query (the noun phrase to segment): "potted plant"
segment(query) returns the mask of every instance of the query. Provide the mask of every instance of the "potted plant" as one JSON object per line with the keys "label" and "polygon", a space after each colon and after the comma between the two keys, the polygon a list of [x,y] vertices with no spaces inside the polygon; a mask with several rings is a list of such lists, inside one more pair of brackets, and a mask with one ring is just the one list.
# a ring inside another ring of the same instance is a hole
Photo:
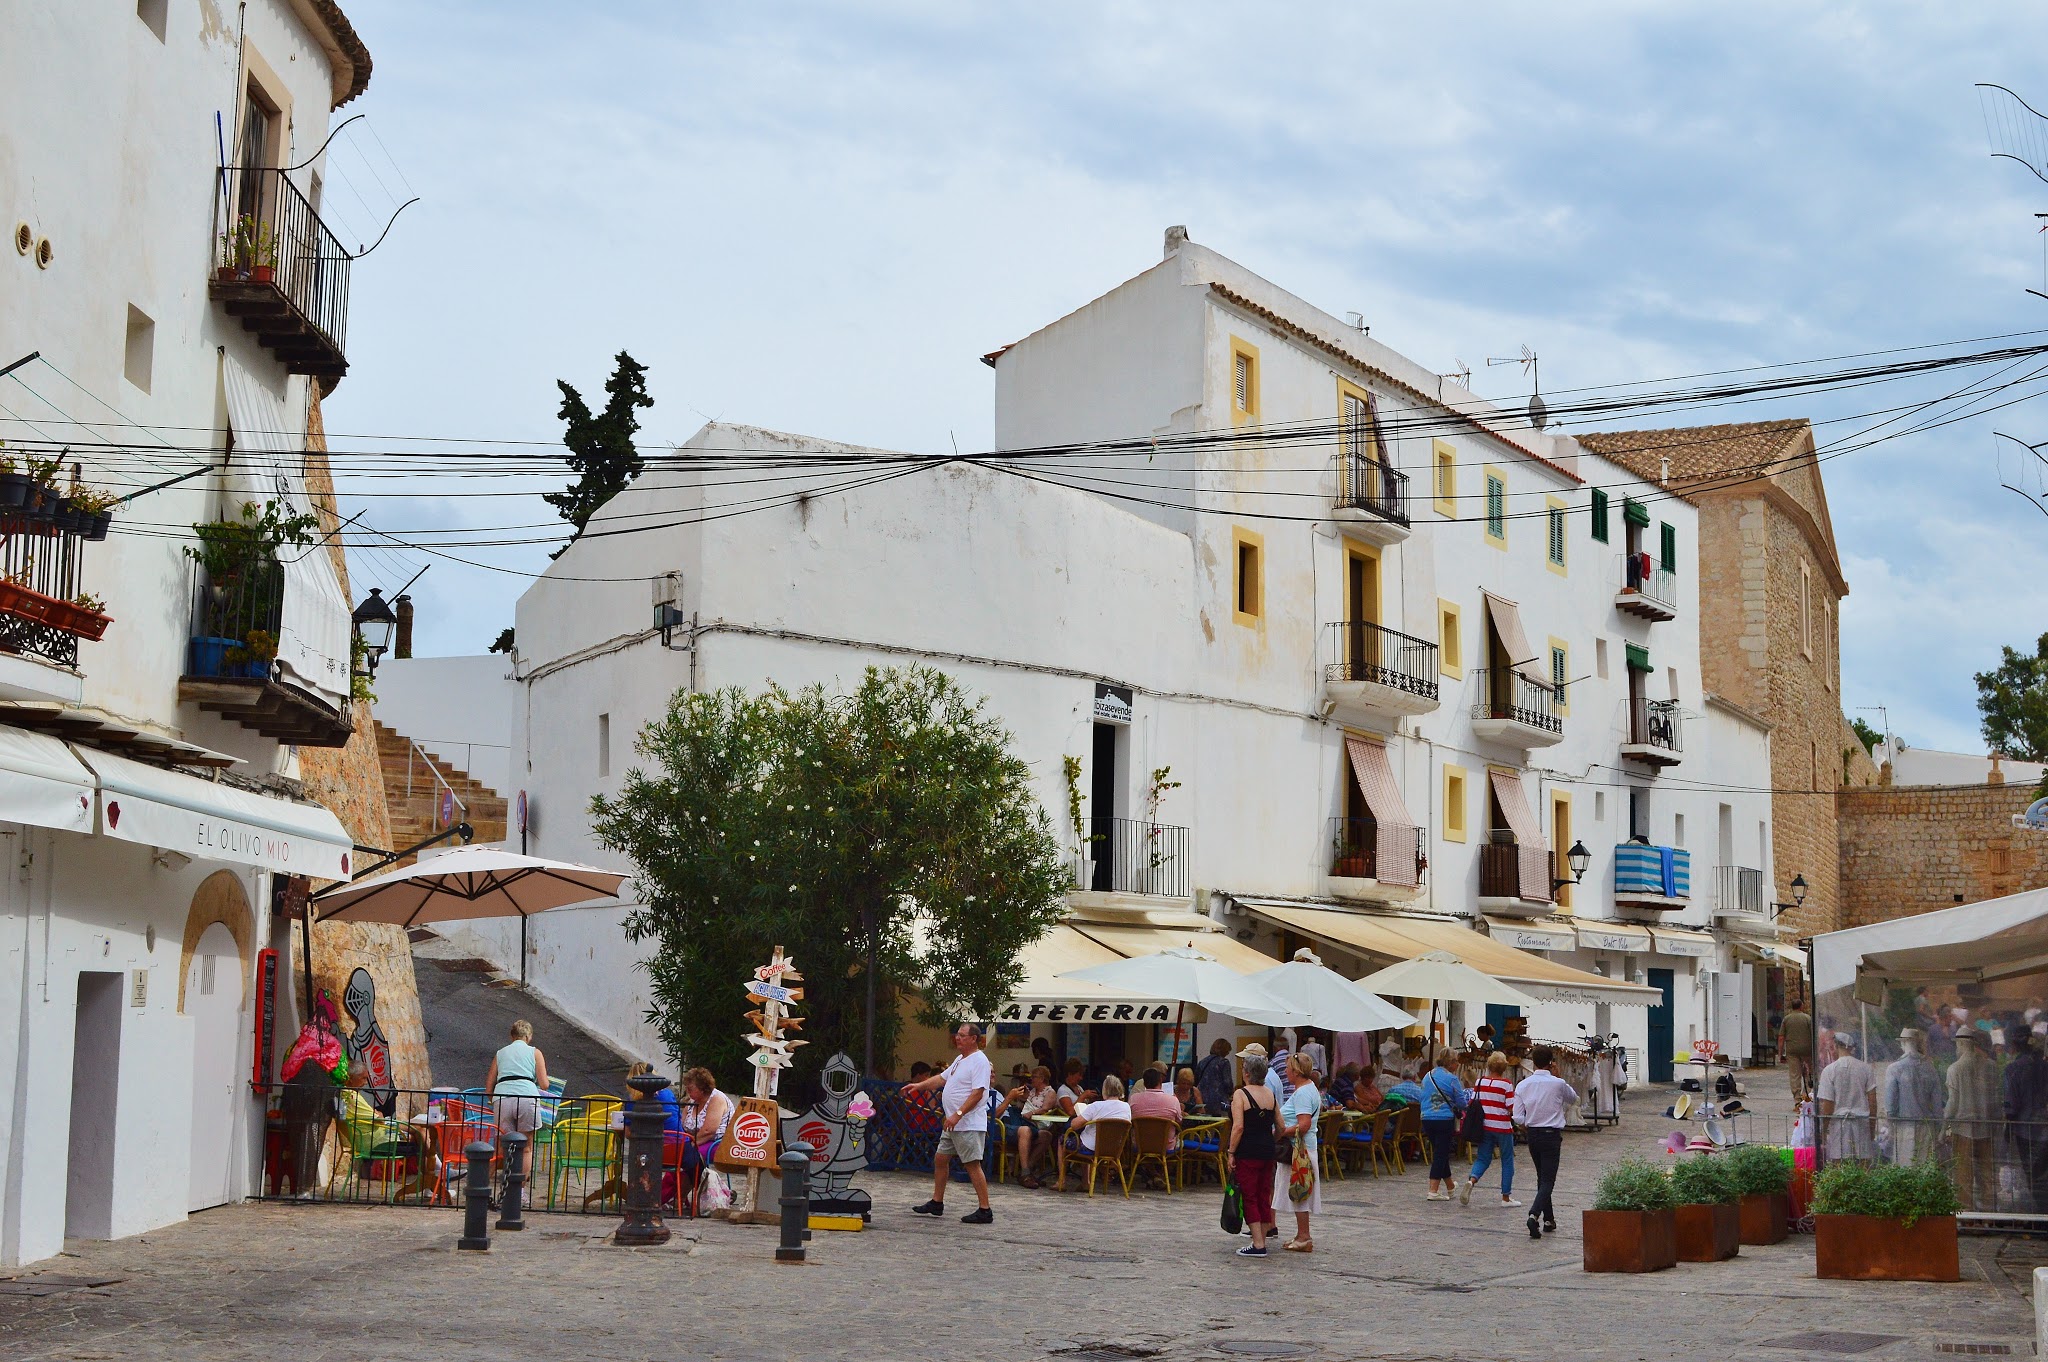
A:
{"label": "potted plant", "polygon": [[1747,1245],[1770,1245],[1787,1238],[1790,1215],[1789,1189],[1791,1170],[1782,1152],[1769,1145],[1739,1145],[1724,1156],[1726,1172],[1737,1198],[1741,1243]]}
{"label": "potted plant", "polygon": [[1676,1263],[1675,1198],[1670,1179],[1661,1167],[1632,1156],[1609,1166],[1600,1179],[1594,1209],[1582,1212],[1583,1264],[1585,1272],[1649,1272],[1671,1267]]}
{"label": "potted plant", "polygon": [[1814,1204],[1817,1276],[1831,1279],[1953,1281],[1960,1279],[1956,1191],[1949,1175],[1939,1164],[1923,1163],[1876,1167],[1852,1161],[1830,1163],[1817,1178]]}
{"label": "potted plant", "polygon": [[0,510],[15,510],[21,508],[27,500],[32,481],[27,474],[19,470],[13,455],[0,455]]}
{"label": "potted plant", "polygon": [[1076,842],[1076,889],[1086,891],[1092,887],[1095,860],[1092,855],[1092,844],[1100,838],[1089,836],[1085,829],[1079,783],[1082,767],[1081,758],[1065,754],[1062,759],[1067,798],[1069,819]]}
{"label": "potted plant", "polygon": [[114,492],[92,487],[78,487],[73,490],[69,498],[72,508],[79,513],[81,521],[78,533],[89,542],[105,541],[111,525],[112,508],[118,499]]}
{"label": "potted plant", "polygon": [[62,456],[39,458],[32,454],[26,458],[26,475],[29,480],[22,508],[30,518],[47,522],[52,519],[61,497],[57,490],[58,479],[62,469]]}
{"label": "potted plant", "polygon": [[1734,1186],[1724,1157],[1705,1153],[1682,1159],[1670,1171],[1671,1188],[1677,1201],[1674,1220],[1678,1260],[1688,1262],[1713,1262],[1737,1256],[1740,1244],[1740,1217]]}
{"label": "potted plant", "polygon": [[103,637],[112,619],[106,614],[104,600],[91,592],[81,592],[69,602],[54,602],[48,622],[87,640],[96,641]]}
{"label": "potted plant", "polygon": [[230,673],[260,679],[268,678],[278,650],[278,641],[271,632],[254,628],[248,632],[241,641],[228,649],[222,659]]}

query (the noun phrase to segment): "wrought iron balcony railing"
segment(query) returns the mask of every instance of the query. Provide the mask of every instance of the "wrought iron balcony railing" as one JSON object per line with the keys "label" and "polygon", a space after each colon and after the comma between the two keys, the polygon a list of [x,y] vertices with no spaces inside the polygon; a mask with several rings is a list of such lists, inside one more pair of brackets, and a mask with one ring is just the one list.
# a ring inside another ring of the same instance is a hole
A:
{"label": "wrought iron balcony railing", "polygon": [[1472,710],[1474,720],[1508,720],[1551,733],[1561,734],[1562,724],[1558,692],[1555,687],[1535,683],[1511,668],[1481,668],[1473,673],[1479,697]]}
{"label": "wrought iron balcony railing", "polygon": [[346,372],[346,331],[350,268],[353,260],[283,169],[230,166],[217,172],[215,222],[217,249],[209,292],[291,371],[336,381]]}
{"label": "wrought iron balcony railing", "polygon": [[1335,659],[1324,666],[1326,682],[1370,682],[1434,701],[1438,694],[1438,645],[1369,622],[1347,621],[1326,625],[1329,656]]}
{"label": "wrought iron balcony railing", "polygon": [[1090,820],[1090,843],[1086,854],[1093,864],[1087,887],[1095,891],[1184,898],[1188,893],[1188,828],[1120,818],[1094,818]]}
{"label": "wrought iron balcony railing", "polygon": [[1419,883],[1427,841],[1421,829],[1412,827],[1390,827],[1389,845],[1397,845],[1404,865],[1382,865],[1382,825],[1376,819],[1335,817],[1329,820],[1331,854],[1330,875],[1342,878],[1376,880],[1405,886]]}
{"label": "wrought iron balcony railing", "polygon": [[1362,449],[1350,448],[1339,454],[1339,484],[1337,502],[1339,508],[1363,510],[1385,520],[1405,527],[1411,523],[1408,505],[1408,477]]}

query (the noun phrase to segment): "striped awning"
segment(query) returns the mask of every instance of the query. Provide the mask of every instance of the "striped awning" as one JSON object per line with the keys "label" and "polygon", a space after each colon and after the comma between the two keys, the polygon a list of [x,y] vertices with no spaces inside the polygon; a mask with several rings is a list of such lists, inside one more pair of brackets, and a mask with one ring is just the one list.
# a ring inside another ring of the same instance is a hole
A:
{"label": "striped awning", "polygon": [[1547,688],[1552,685],[1547,658],[1539,658],[1528,642],[1515,603],[1497,595],[1483,592],[1483,598],[1495,633],[1512,669],[1533,684]]}
{"label": "striped awning", "polygon": [[1517,840],[1520,897],[1527,901],[1544,902],[1551,898],[1552,866],[1550,850],[1543,838],[1540,823],[1526,798],[1518,772],[1492,768],[1489,772],[1494,797]]}
{"label": "striped awning", "polygon": [[1416,862],[1416,827],[1397,786],[1384,744],[1355,735],[1346,735],[1346,747],[1351,767],[1376,822],[1375,875],[1381,884],[1412,887],[1420,883]]}

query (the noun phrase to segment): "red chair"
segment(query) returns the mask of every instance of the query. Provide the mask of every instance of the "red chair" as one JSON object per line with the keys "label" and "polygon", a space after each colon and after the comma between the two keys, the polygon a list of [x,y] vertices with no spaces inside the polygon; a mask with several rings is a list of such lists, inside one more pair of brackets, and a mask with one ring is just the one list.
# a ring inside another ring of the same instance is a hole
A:
{"label": "red chair", "polygon": [[495,1170],[499,1157],[495,1151],[498,1135],[494,1111],[487,1105],[474,1104],[458,1100],[449,1100],[444,1105],[444,1118],[438,1130],[441,1155],[441,1169],[434,1195],[435,1204],[452,1204],[448,1186],[451,1178],[459,1181],[467,1176],[468,1145],[479,1142],[495,1146],[491,1161]]}

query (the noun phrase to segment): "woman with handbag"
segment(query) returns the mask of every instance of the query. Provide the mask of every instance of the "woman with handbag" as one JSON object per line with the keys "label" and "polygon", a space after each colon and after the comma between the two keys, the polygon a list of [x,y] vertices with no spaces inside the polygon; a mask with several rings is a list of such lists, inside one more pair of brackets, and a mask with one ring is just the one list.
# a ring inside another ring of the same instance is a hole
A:
{"label": "woman with handbag", "polygon": [[1320,1184],[1316,1125],[1321,1113],[1322,1099],[1314,1081],[1314,1066],[1308,1054],[1296,1053],[1289,1057],[1289,1074],[1295,1086],[1280,1110],[1282,1127],[1292,1142],[1287,1180],[1274,1191],[1274,1216],[1284,1207],[1294,1211],[1297,1229],[1295,1238],[1282,1245],[1283,1250],[1311,1254],[1314,1248],[1310,1228],[1310,1215],[1320,1210]]}
{"label": "woman with handbag", "polygon": [[1238,1088],[1230,1099],[1231,1128],[1227,1154],[1227,1168],[1239,1191],[1253,1242],[1236,1250],[1241,1257],[1267,1257],[1266,1238],[1276,1229],[1274,1183],[1275,1179],[1277,1102],[1266,1080],[1267,1060],[1260,1054],[1243,1058],[1245,1085]]}
{"label": "woman with handbag", "polygon": [[1449,1201],[1453,1199],[1456,1181],[1451,1169],[1451,1157],[1456,1131],[1456,1118],[1467,1109],[1469,1097],[1455,1071],[1456,1055],[1450,1049],[1439,1051],[1435,1066],[1421,1082],[1422,1099],[1421,1128],[1431,1152],[1428,1201]]}
{"label": "woman with handbag", "polygon": [[1514,1176],[1514,1132],[1511,1113],[1514,1087],[1508,1076],[1509,1063],[1504,1053],[1496,1051],[1488,1057],[1485,1075],[1475,1083],[1464,1119],[1464,1135],[1476,1151],[1467,1180],[1459,1192],[1460,1203],[1469,1206],[1472,1191],[1498,1155],[1500,1168],[1501,1206],[1517,1207],[1522,1204],[1511,1196]]}

